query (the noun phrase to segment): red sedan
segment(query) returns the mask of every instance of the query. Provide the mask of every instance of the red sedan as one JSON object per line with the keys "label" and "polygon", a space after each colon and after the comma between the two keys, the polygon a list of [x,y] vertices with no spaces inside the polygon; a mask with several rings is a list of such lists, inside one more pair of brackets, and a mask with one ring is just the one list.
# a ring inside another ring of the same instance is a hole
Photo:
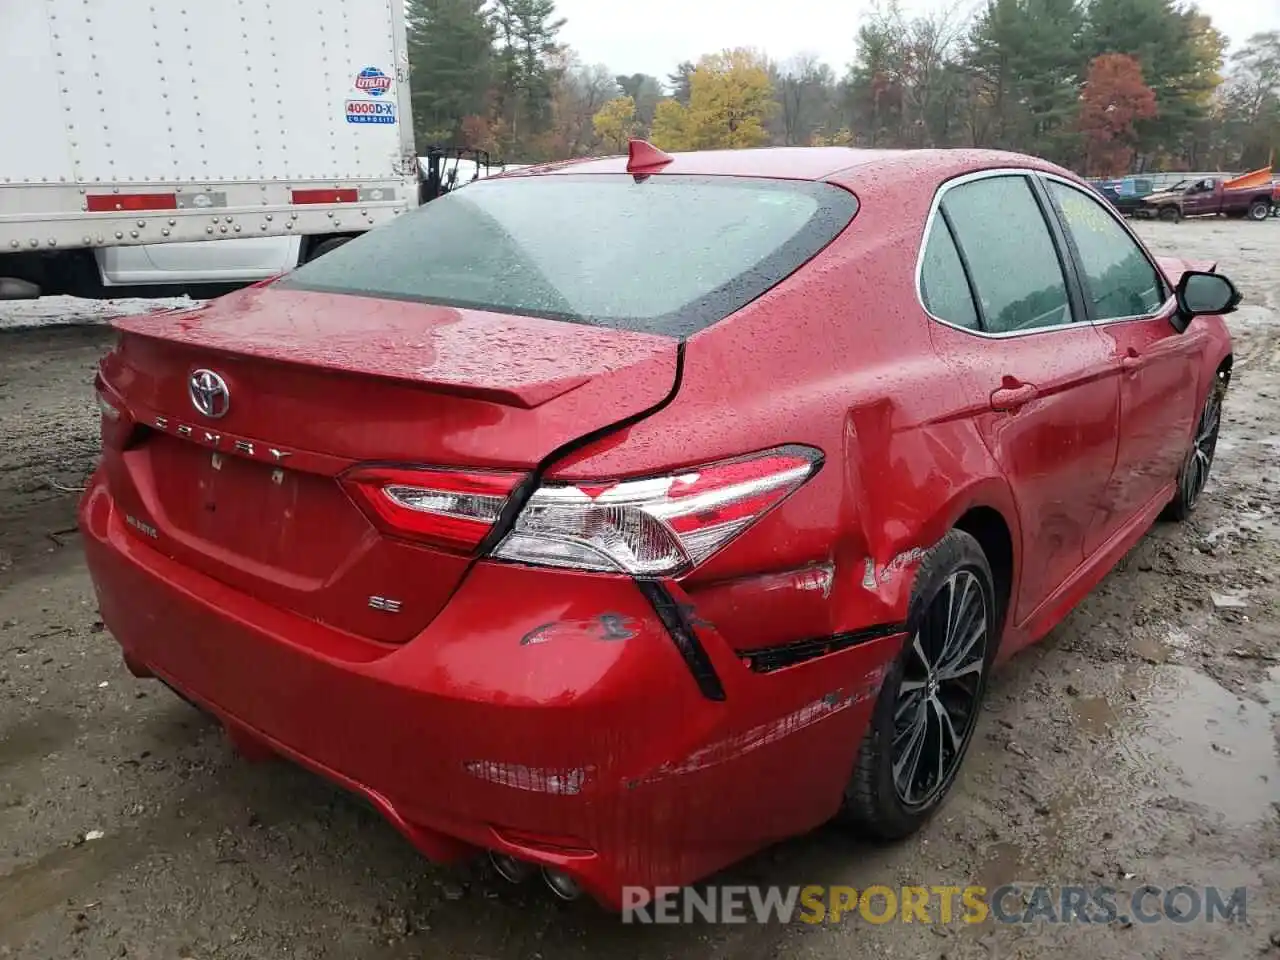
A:
{"label": "red sedan", "polygon": [[769,844],[839,816],[877,838],[904,837],[935,811],[957,779],[993,664],[1047,633],[1164,513],[1184,518],[1205,489],[1233,359],[1224,315],[1240,296],[1212,266],[1156,260],[1094,191],[1065,171],[1029,157],[974,151],[875,152],[835,148],[667,155],[637,141],[630,157],[550,166],[471,185],[290,273],[190,312],[125,320],[98,377],[105,455],[80,507],[86,549],[103,616],[134,674],[156,677],[219,718],[246,754],[287,756],[369,799],[427,856],[445,861],[488,851],[509,878],[540,867],[557,892],[619,905],[623,887],[689,884]]}

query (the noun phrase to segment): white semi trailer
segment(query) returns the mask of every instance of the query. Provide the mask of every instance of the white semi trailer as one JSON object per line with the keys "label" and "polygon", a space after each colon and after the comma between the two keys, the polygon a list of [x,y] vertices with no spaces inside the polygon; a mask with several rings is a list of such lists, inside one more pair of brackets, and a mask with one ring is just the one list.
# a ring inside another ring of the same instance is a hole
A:
{"label": "white semi trailer", "polygon": [[59,293],[102,295],[121,247],[145,244],[152,259],[181,254],[181,244],[257,239],[255,243],[220,243],[230,273],[243,275],[243,257],[277,259],[284,270],[414,207],[419,203],[419,168],[413,142],[403,4],[388,0],[0,0],[0,69],[12,82],[0,102],[0,298]]}

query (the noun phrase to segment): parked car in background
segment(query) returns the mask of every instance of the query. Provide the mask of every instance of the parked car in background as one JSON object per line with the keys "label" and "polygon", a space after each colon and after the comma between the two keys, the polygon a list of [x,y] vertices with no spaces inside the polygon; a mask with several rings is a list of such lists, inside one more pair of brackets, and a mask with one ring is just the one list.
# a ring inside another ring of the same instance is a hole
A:
{"label": "parked car in background", "polygon": [[427,856],[452,861],[485,852],[512,881],[539,871],[562,898],[584,891],[617,908],[624,888],[686,884],[836,816],[883,841],[917,831],[951,792],[979,721],[993,665],[1047,634],[1141,538],[1159,513],[1185,519],[1206,489],[1233,359],[1224,315],[1240,297],[1213,265],[1155,257],[1089,186],[1048,162],[997,152],[823,148],[668,154],[634,141],[631,156],[535,168],[459,189],[280,278],[189,312],[116,321],[120,340],[99,367],[103,456],[80,505],[80,526],[101,615],[136,677],[156,676],[217,718],[246,755],[289,757],[368,799]]}
{"label": "parked car in background", "polygon": [[1130,216],[1143,207],[1144,199],[1154,191],[1153,180],[1143,177],[1127,177],[1115,180],[1103,181],[1097,184],[1104,197],[1123,215]]}

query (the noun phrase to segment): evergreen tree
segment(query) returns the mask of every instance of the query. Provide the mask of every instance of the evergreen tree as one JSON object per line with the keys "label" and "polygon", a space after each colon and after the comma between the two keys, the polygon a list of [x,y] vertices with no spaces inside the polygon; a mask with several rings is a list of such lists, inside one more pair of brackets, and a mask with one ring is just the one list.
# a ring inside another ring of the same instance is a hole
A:
{"label": "evergreen tree", "polygon": [[668,82],[672,91],[672,98],[681,105],[688,107],[691,99],[691,81],[697,66],[692,62],[686,61],[678,65],[676,72],[668,76]]}
{"label": "evergreen tree", "polygon": [[1194,10],[1184,11],[1175,6],[1172,0],[1091,0],[1081,42],[1087,60],[1108,52],[1132,56],[1141,66],[1145,83],[1156,93],[1157,115],[1138,124],[1138,145],[1140,152],[1150,153],[1174,151],[1193,124],[1207,116],[1210,106],[1208,94],[1218,85],[1222,46],[1203,42],[1204,19]]}
{"label": "evergreen tree", "polygon": [[434,143],[452,143],[457,141],[465,118],[484,115],[487,111],[487,96],[492,76],[493,32],[484,9],[486,0],[407,0],[406,11],[415,135],[422,147]]}
{"label": "evergreen tree", "polygon": [[1086,62],[1080,50],[1079,37],[1084,14],[1077,0],[991,0],[973,26],[964,62],[972,80],[969,98],[970,124],[975,144],[1024,151],[1069,164],[1078,157],[1080,139],[1075,127],[1080,87],[1085,79]]}
{"label": "evergreen tree", "polygon": [[617,75],[615,81],[625,96],[632,98],[634,103],[636,119],[641,127],[647,127],[652,123],[658,102],[663,99],[663,89],[657,78],[641,73],[630,75]]}
{"label": "evergreen tree", "polygon": [[515,150],[523,142],[549,129],[552,117],[553,75],[552,57],[557,51],[556,36],[566,21],[556,16],[554,0],[494,0],[493,11],[497,43],[497,90],[499,113],[506,127],[508,141]]}

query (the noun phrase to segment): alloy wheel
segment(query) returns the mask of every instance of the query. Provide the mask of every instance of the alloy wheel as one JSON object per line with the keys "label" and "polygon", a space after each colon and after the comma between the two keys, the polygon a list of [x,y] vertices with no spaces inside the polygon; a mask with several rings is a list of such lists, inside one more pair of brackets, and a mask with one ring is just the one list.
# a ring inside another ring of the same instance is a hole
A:
{"label": "alloy wheel", "polygon": [[1181,479],[1183,498],[1189,508],[1195,504],[1206,486],[1214,454],[1221,421],[1222,399],[1221,391],[1215,383],[1200,417],[1187,464]]}
{"label": "alloy wheel", "polygon": [[952,574],[933,599],[913,637],[905,660],[894,709],[894,734],[891,757],[893,781],[899,800],[910,809],[928,806],[948,786],[959,765],[976,721],[987,661],[990,621],[985,593],[975,573],[965,568]]}

